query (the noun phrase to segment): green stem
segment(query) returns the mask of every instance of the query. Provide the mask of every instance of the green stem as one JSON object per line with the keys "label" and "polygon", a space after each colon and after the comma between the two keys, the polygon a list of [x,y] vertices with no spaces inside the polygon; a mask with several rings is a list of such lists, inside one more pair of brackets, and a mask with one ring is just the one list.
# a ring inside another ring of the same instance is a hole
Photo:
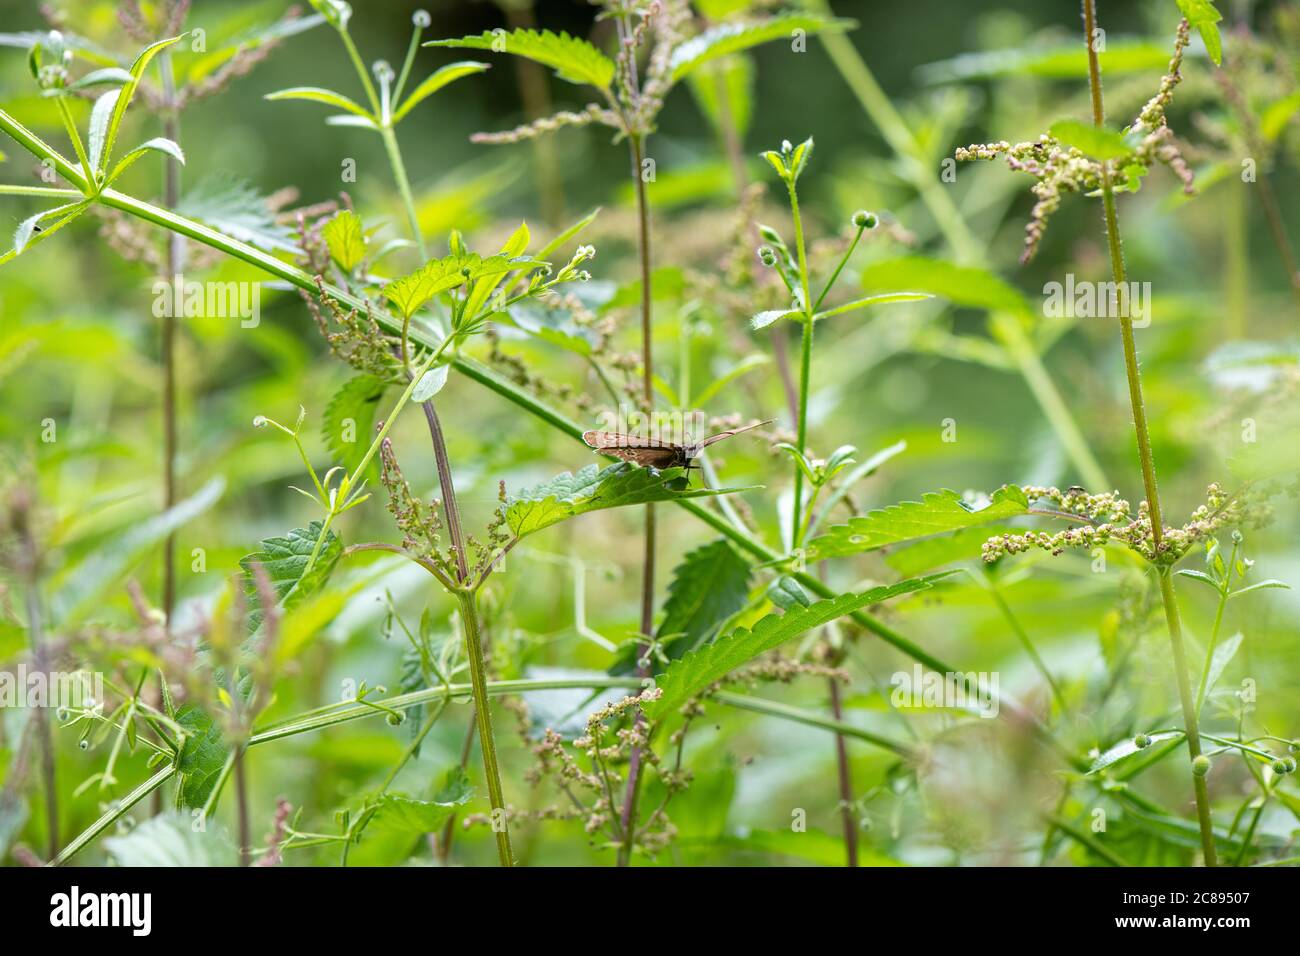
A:
{"label": "green stem", "polygon": [[[1157,559],[1162,549],[1163,528],[1156,476],[1131,318],[1126,307],[1119,317],[1126,373],[1139,453],[1139,457]],[[1201,754],[1197,713],[1190,686],[1178,605],[1170,568],[1164,566],[1157,569],[1190,756],[1193,761]],[[1113,277],[1117,287],[1126,287],[1126,276],[1109,161],[1102,161],[1102,193],[1106,232]],[[1093,41],[1096,24],[1095,0],[1083,0],[1085,43],[1088,55],[1089,82],[1094,124],[1104,128],[1104,113],[1098,52]],[[1215,842],[1205,777],[1192,774],[1205,866],[1216,866]]]}
{"label": "green stem", "polygon": [[[1221,590],[1206,651],[1205,661],[1196,693],[1195,710],[1198,717],[1202,713],[1205,698],[1208,691],[1208,681],[1214,653],[1217,647],[1223,618],[1230,593],[1226,584]],[[1235,558],[1236,549],[1234,548],[1234,562]],[[1228,564],[1230,569],[1234,564]]]}
{"label": "green stem", "polygon": [[160,770],[120,800],[116,802],[92,824],[64,847],[50,865],[57,866],[62,865],[125,815],[137,804],[147,796],[165,783],[177,772],[174,765],[170,764]]}
{"label": "green stem", "polygon": [[464,628],[470,669],[476,721],[490,801],[492,809],[492,828],[495,834],[500,862],[503,867],[510,867],[514,864],[492,723],[486,672],[475,594],[470,591],[462,590],[457,592],[462,624]]}
{"label": "green stem", "polygon": [[428,256],[426,244],[421,231],[417,209],[405,166],[394,130],[391,126],[383,126],[380,131],[396,183],[404,205],[412,237],[416,243],[422,260],[426,260]]}
{"label": "green stem", "polygon": [[[803,309],[799,390],[799,408],[796,445],[800,456],[804,456],[807,440],[807,414],[810,385],[815,306],[811,301],[804,229],[799,207],[796,185],[793,176],[787,180],[793,223]],[[803,472],[800,462],[795,462],[794,481],[794,495],[792,509],[790,546],[792,550],[800,547],[803,507]]]}
{"label": "green stem", "polygon": [[1058,708],[1064,709],[1064,699],[1059,685],[1041,657],[1029,636],[1020,623],[1004,598],[996,582],[990,575],[987,582],[989,592],[1004,618],[1041,675],[1049,686]]}

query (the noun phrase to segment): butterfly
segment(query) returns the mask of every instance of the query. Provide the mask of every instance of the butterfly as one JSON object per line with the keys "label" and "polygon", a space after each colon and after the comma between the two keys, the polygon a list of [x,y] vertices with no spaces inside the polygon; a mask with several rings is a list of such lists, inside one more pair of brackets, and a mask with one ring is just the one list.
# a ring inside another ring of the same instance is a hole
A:
{"label": "butterfly", "polygon": [[676,467],[685,469],[688,477],[694,461],[705,448],[726,438],[772,423],[774,419],[720,432],[698,442],[676,443],[654,438],[646,438],[613,432],[591,430],[583,433],[583,440],[591,448],[634,464],[658,470]]}

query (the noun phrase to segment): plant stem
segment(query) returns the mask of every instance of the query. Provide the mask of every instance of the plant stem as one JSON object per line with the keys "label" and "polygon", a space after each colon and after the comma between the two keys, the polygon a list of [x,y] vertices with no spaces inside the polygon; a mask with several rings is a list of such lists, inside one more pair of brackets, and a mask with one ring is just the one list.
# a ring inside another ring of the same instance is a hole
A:
{"label": "plant stem", "polygon": [[[846,865],[850,868],[856,868],[858,864],[858,829],[853,810],[853,791],[846,740],[843,734],[837,732],[835,737],[838,779],[842,821],[847,857]],[[843,712],[838,681],[832,676],[828,681],[833,719],[837,723],[843,723]]]}
{"label": "plant stem", "polygon": [[426,244],[421,231],[416,204],[395,132],[391,126],[383,126],[380,131],[396,183],[403,202],[413,240],[415,241],[422,261],[428,258]]}
{"label": "plant stem", "polygon": [[239,866],[243,867],[249,864],[251,850],[250,824],[247,791],[247,784],[244,767],[246,755],[241,747],[236,753],[233,770],[236,791],[238,838],[238,854]]}
{"label": "plant stem", "polygon": [[475,712],[492,813],[492,828],[495,834],[500,862],[503,867],[511,867],[514,863],[495,744],[487,685],[486,669],[481,640],[475,593],[466,589],[457,592],[462,624],[464,628],[471,675]]}
{"label": "plant stem", "polygon": [[[805,453],[807,433],[807,418],[814,330],[814,305],[811,301],[805,238],[795,182],[792,174],[787,182],[792,215],[804,316],[801,323],[801,352],[797,432],[797,449],[801,458]],[[801,539],[803,504],[803,471],[801,463],[796,460],[794,474],[794,496],[792,511],[790,549],[798,549]]]}
{"label": "plant stem", "polygon": [[[26,576],[26,596],[27,626],[33,662],[37,671],[43,671],[47,664],[44,627],[44,614],[40,593],[40,555],[31,525],[33,518],[31,507],[21,511],[19,528]],[[45,798],[48,856],[53,859],[59,851],[59,810],[54,741],[46,707],[36,707],[33,714],[40,751],[42,782]]]}
{"label": "plant stem", "polygon": [[1015,616],[1002,594],[998,585],[991,575],[987,575],[987,582],[989,592],[1002,615],[1041,675],[1049,686],[1058,707],[1063,710],[1065,705],[1061,690],[1056,680],[1039,654],[1028,634]]}
{"label": "plant stem", "polygon": [[[1218,602],[1206,651],[1205,662],[1198,685],[1195,706],[1197,717],[1201,714],[1208,689],[1208,681],[1214,653],[1217,647],[1223,618],[1230,593],[1229,584],[1225,581],[1220,589]],[[1228,572],[1230,576],[1236,560],[1237,546],[1234,545],[1231,559],[1228,565]]]}
{"label": "plant stem", "polygon": [[[1163,528],[1156,476],[1131,318],[1125,306],[1119,318],[1125,365],[1143,480],[1157,559],[1162,548]],[[1193,761],[1201,754],[1198,720],[1187,669],[1179,609],[1169,566],[1158,566],[1157,570],[1190,756]],[[1126,288],[1126,276],[1109,161],[1102,161],[1102,194],[1106,232],[1113,276],[1117,287]],[[1088,54],[1089,83],[1094,124],[1104,128],[1104,113],[1098,52],[1093,40],[1096,23],[1095,0],[1083,0],[1085,43]],[[1217,864],[1207,786],[1204,776],[1192,775],[1205,864],[1210,868]]]}
{"label": "plant stem", "polygon": [[[633,180],[637,199],[638,225],[638,246],[641,280],[641,325],[643,374],[642,389],[642,402],[647,415],[652,411],[654,401],[652,335],[652,263],[649,200],[643,171],[644,155],[644,139],[642,134],[634,133],[629,136]],[[648,504],[645,511],[644,546],[640,624],[641,635],[648,638],[653,636],[656,545],[656,524],[655,505]],[[641,779],[642,757],[640,746],[634,745],[630,753],[627,784],[621,816],[622,828],[625,838],[618,855],[618,866],[625,866],[629,864],[636,829],[637,809]],[[644,729],[645,719],[638,709],[636,720],[637,729]],[[648,668],[638,668],[638,675],[644,678],[649,674]]]}

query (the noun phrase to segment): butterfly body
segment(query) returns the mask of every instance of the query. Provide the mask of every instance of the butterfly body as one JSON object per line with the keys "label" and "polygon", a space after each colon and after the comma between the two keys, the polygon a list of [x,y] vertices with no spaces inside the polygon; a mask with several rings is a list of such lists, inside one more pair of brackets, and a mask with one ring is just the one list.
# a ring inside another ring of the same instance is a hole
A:
{"label": "butterfly body", "polygon": [[680,443],[607,431],[591,430],[583,433],[583,442],[597,451],[636,465],[658,470],[677,467],[686,470],[688,479],[690,470],[697,467],[693,462],[709,445],[744,431],[770,424],[771,420],[718,433],[699,442]]}

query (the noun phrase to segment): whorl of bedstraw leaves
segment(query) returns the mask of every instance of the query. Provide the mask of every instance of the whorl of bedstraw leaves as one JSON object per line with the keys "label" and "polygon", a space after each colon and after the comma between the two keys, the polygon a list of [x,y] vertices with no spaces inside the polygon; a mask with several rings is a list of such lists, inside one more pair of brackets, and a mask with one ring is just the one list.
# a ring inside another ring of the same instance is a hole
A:
{"label": "whorl of bedstraw leaves", "polygon": [[1147,502],[1141,502],[1136,517],[1131,514],[1129,502],[1112,493],[1094,495],[1076,487],[1063,492],[1053,487],[1025,487],[1024,491],[1029,501],[1050,501],[1062,514],[1088,521],[1057,532],[1033,531],[993,536],[983,544],[982,555],[987,563],[1004,556],[1039,549],[1058,555],[1070,548],[1088,550],[1114,542],[1124,544],[1153,563],[1167,565],[1177,562],[1195,545],[1226,527],[1258,528],[1272,521],[1272,508],[1268,500],[1277,489],[1251,488],[1231,496],[1216,483],[1208,486],[1206,503],[1198,507],[1183,527],[1164,527],[1159,549],[1155,544]]}
{"label": "whorl of bedstraw leaves", "polygon": [[[1031,189],[1037,199],[1026,229],[1025,245],[1020,262],[1028,262],[1035,254],[1051,217],[1059,207],[1063,193],[1087,193],[1100,189],[1102,184],[1102,163],[1089,157],[1076,147],[1068,146],[1045,132],[1036,141],[1014,144],[1004,141],[972,145],[957,149],[955,155],[959,161],[1005,159],[1011,169],[1028,173],[1038,180]],[[1130,154],[1111,160],[1111,184],[1117,189],[1137,189],[1142,178],[1156,162],[1164,163],[1183,184],[1184,193],[1194,193],[1193,173],[1179,150],[1165,115],[1175,89],[1181,81],[1181,67],[1189,36],[1189,22],[1184,18],[1178,26],[1173,57],[1157,92],[1141,110],[1130,128],[1130,138],[1142,136]]]}

